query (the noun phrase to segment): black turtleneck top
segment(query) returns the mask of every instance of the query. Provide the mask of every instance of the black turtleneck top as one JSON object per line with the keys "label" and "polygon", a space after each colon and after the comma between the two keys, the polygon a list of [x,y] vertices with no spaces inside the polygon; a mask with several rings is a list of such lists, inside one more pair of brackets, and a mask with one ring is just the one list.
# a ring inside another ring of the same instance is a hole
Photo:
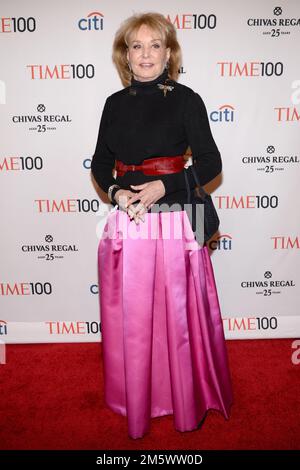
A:
{"label": "black turtleneck top", "polygon": [[98,185],[106,192],[111,184],[117,184],[136,193],[129,184],[140,184],[160,178],[164,184],[166,192],[164,196],[158,200],[155,204],[169,204],[178,203],[182,205],[187,203],[184,171],[187,171],[191,188],[196,187],[190,167],[178,173],[162,175],[145,175],[140,171],[128,171],[122,176],[113,177],[112,172],[115,165],[115,160],[120,160],[126,164],[141,164],[144,159],[160,156],[169,156],[184,155],[189,145],[194,161],[194,165],[202,185],[207,183],[221,172],[222,168],[221,156],[212,135],[205,105],[200,95],[187,86],[169,79],[167,83],[173,87],[172,91],[167,91],[165,97],[163,90],[158,87],[159,83],[164,84],[168,76],[166,68],[162,74],[152,81],[139,81],[132,78],[131,85],[108,96],[105,102],[100,123],[97,142],[91,165],[91,171]]}

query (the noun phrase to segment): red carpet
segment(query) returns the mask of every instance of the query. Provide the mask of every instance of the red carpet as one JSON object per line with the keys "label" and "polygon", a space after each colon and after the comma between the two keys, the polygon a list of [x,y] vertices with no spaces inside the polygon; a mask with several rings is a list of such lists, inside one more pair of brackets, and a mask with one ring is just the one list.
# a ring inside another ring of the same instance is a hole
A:
{"label": "red carpet", "polygon": [[230,420],[226,421],[218,412],[210,411],[201,429],[184,433],[178,432],[173,428],[173,415],[151,419],[151,431],[144,438],[135,440],[128,438],[126,418],[113,412],[105,406],[103,395],[103,380],[101,350],[101,343],[83,344],[7,345],[6,365],[0,365],[0,449],[201,449],[300,449],[300,366],[292,363],[292,339],[267,340],[227,341],[235,399]]}

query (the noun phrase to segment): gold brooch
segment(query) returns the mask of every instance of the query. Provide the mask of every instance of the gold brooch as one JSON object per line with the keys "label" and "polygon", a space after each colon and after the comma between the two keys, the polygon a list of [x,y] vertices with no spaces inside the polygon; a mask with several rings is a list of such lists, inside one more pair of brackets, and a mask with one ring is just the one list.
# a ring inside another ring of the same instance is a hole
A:
{"label": "gold brooch", "polygon": [[174,88],[174,86],[163,84],[160,83],[156,85],[158,86],[158,87],[163,90],[164,94],[164,97],[166,97],[167,90],[168,91],[172,91]]}

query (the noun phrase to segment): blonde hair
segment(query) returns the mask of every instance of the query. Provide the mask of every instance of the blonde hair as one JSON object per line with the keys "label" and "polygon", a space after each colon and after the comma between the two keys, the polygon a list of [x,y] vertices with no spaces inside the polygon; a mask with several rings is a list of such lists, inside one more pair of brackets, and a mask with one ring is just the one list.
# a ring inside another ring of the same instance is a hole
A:
{"label": "blonde hair", "polygon": [[159,32],[166,47],[170,47],[170,54],[168,70],[168,76],[173,80],[177,81],[179,72],[178,71],[181,65],[181,49],[177,39],[176,29],[163,15],[155,12],[135,14],[123,21],[116,33],[113,45],[112,59],[118,71],[122,82],[125,87],[129,86],[131,82],[132,74],[129,69],[126,54],[131,34],[137,32],[142,25],[146,25],[154,31]]}

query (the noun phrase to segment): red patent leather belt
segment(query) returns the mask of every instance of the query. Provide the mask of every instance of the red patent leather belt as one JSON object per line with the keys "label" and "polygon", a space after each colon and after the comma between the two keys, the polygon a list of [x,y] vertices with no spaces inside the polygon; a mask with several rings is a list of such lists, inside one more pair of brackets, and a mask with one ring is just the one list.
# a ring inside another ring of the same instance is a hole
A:
{"label": "red patent leather belt", "polygon": [[177,156],[157,157],[145,159],[142,164],[137,165],[133,164],[127,165],[120,161],[121,160],[116,160],[116,168],[117,176],[122,176],[128,171],[142,171],[146,175],[166,174],[171,173],[177,173],[183,170],[186,161],[183,155]]}

